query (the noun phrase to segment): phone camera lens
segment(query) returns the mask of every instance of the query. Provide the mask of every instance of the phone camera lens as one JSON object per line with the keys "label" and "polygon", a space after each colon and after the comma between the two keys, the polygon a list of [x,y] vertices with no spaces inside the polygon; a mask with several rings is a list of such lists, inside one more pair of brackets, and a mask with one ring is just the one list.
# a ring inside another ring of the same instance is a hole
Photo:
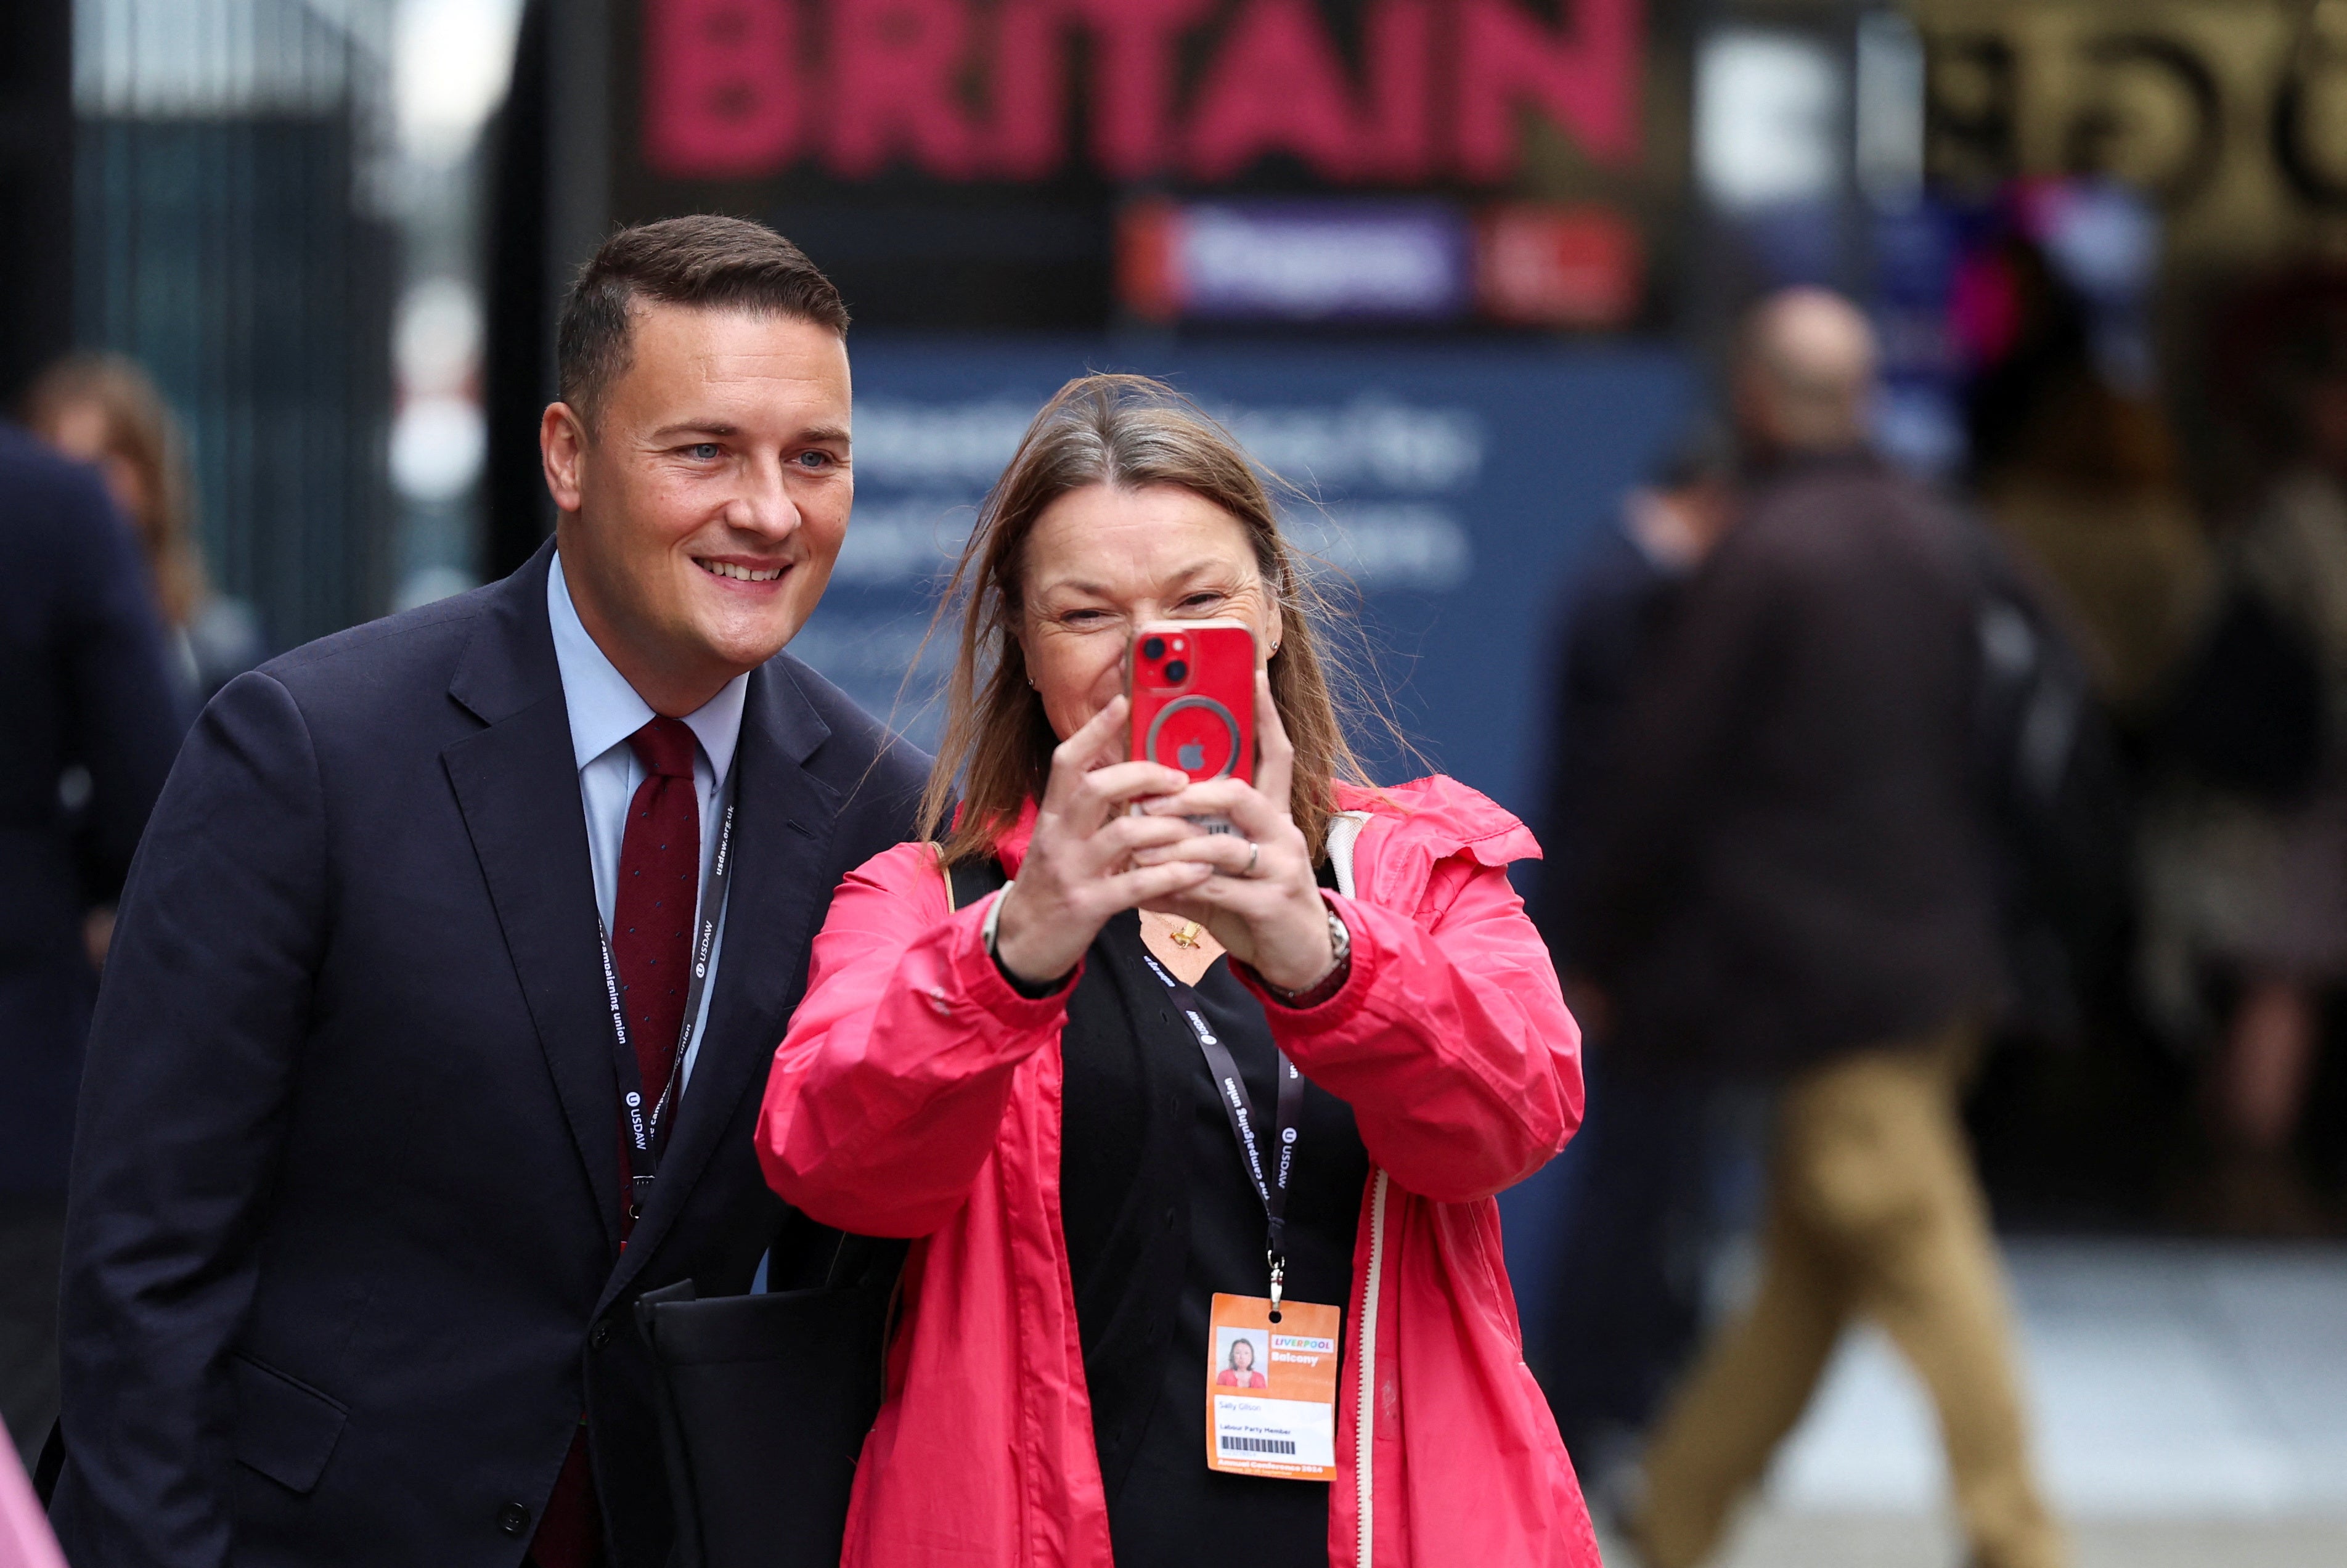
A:
{"label": "phone camera lens", "polygon": [[1145,658],[1154,661],[1163,657],[1165,651],[1163,639],[1157,637],[1150,637],[1143,642],[1141,651]]}
{"label": "phone camera lens", "polygon": [[1170,682],[1178,684],[1186,679],[1188,670],[1186,661],[1177,659],[1169,661],[1164,668],[1165,678]]}

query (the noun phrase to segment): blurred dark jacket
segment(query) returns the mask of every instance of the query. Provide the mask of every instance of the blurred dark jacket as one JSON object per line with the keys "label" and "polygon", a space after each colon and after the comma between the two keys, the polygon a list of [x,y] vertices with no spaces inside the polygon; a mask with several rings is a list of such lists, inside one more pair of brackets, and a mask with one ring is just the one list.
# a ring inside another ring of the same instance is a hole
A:
{"label": "blurred dark jacket", "polygon": [[1620,1049],[1684,1056],[1728,1071],[1787,1072],[1848,1050],[1918,1037],[1995,1000],[2001,983],[1991,844],[1978,791],[1976,592],[1959,521],[1877,459],[1858,454],[1794,460],[1756,478],[1747,513],[1680,594],[1657,663],[1626,714],[1604,791],[1597,857],[1573,922],[1574,957],[1614,998]]}
{"label": "blurred dark jacket", "polygon": [[8,1133],[0,1139],[0,1195],[63,1193],[84,1040],[97,983],[81,932],[88,908],[114,901],[180,735],[147,578],[135,546],[94,471],[56,456],[19,428],[0,422],[0,1085],[9,1097]]}
{"label": "blurred dark jacket", "polygon": [[1546,795],[1538,823],[1542,856],[1530,910],[1561,972],[1570,970],[1571,917],[1595,850],[1599,786],[1623,711],[1654,651],[1655,637],[1685,569],[1659,560],[1637,541],[1624,516],[1604,527],[1580,559],[1560,603],[1551,674],[1552,711]]}

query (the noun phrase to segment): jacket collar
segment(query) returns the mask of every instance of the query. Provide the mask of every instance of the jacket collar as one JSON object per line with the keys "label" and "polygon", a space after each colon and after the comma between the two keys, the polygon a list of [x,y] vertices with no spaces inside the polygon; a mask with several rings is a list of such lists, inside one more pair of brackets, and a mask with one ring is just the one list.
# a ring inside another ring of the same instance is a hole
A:
{"label": "jacket collar", "polygon": [[1774,483],[1812,474],[1841,471],[1870,472],[1881,471],[1886,462],[1871,446],[1860,443],[1842,447],[1809,450],[1768,449],[1754,453],[1747,461],[1747,478],[1756,483]]}
{"label": "jacket collar", "polygon": [[482,723],[483,728],[444,749],[441,758],[478,861],[585,1178],[586,1193],[612,1247],[617,1247],[618,1164],[616,1090],[602,1000],[595,897],[569,721],[547,612],[547,575],[553,552],[550,540],[520,569],[487,591],[485,611],[449,684],[450,696]]}
{"label": "jacket collar", "polygon": [[549,538],[520,569],[486,591],[487,609],[451,679],[449,695],[486,724],[494,726],[550,697],[559,705],[562,690],[544,597],[555,547]]}
{"label": "jacket collar", "polygon": [[1015,877],[1031,842],[1039,815],[1038,803],[1031,798],[1023,803],[1019,815],[1011,826],[996,840],[994,854],[1002,865],[1007,876]]}

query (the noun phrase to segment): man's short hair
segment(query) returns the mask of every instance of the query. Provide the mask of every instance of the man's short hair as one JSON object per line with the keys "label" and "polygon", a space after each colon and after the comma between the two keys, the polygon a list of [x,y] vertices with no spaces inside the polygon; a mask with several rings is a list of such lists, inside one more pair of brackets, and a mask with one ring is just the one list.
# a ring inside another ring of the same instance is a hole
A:
{"label": "man's short hair", "polygon": [[630,366],[631,314],[638,299],[704,309],[725,309],[805,321],[845,334],[850,318],[836,287],[794,243],[763,224],[731,217],[695,214],[624,228],[606,240],[575,279],[559,316],[557,348],[558,395],[592,425],[601,396]]}

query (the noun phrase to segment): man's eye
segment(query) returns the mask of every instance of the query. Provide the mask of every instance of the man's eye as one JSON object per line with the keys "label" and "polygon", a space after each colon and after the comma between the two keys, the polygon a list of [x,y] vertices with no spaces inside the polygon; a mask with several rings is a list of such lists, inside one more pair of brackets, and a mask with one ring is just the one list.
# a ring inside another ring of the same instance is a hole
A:
{"label": "man's eye", "polygon": [[799,455],[797,461],[804,467],[814,469],[833,466],[834,460],[831,454],[819,450],[809,450]]}
{"label": "man's eye", "polygon": [[722,455],[722,448],[715,443],[703,442],[692,445],[683,449],[687,456],[696,461],[714,461]]}

